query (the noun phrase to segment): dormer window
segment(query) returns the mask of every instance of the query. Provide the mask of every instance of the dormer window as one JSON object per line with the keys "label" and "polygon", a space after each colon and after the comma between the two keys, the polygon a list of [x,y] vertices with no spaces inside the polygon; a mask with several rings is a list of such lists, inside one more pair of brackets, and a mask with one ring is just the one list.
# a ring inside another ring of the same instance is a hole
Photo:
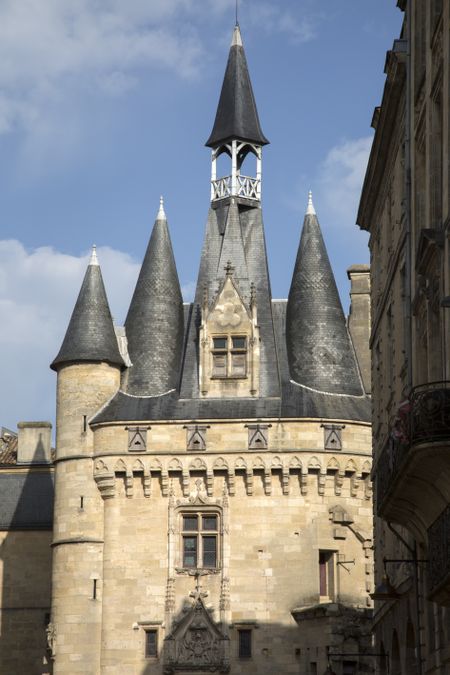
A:
{"label": "dormer window", "polygon": [[245,378],[247,375],[247,336],[233,336],[214,336],[212,339],[212,377],[217,378]]}

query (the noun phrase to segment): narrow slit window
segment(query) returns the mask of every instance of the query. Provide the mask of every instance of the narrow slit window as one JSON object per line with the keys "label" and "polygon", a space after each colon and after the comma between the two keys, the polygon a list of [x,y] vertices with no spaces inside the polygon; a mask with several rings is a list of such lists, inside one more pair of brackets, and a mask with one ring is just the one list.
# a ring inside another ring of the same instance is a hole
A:
{"label": "narrow slit window", "polygon": [[145,658],[156,658],[158,655],[158,630],[147,630],[145,637]]}
{"label": "narrow slit window", "polygon": [[239,658],[251,658],[252,654],[252,629],[238,629],[238,652]]}

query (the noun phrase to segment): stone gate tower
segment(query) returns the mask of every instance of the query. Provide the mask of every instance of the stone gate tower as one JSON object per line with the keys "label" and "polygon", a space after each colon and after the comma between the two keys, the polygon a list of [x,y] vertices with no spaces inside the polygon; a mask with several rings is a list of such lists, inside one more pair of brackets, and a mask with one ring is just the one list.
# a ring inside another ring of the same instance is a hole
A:
{"label": "stone gate tower", "polygon": [[[310,196],[288,299],[272,300],[261,210],[262,150],[267,141],[260,125],[240,33],[236,25],[212,134],[207,141],[212,153],[211,200],[194,302],[183,304],[164,208],[161,203],[123,329],[114,328],[95,252],[91,260],[61,349],[52,366],[58,372],[58,397],[52,617],[54,671],[56,675],[196,673],[323,673],[329,660],[338,674],[345,665],[332,653],[349,653],[345,673],[370,671],[370,659],[354,656],[368,648],[372,559],[370,402],[368,381],[360,377],[369,349],[361,337],[369,320],[366,302],[353,307],[352,324],[359,327],[358,340],[351,339],[314,207]],[[216,160],[222,153],[230,158],[229,175],[217,175]],[[366,292],[367,269],[358,266],[358,294]],[[243,174],[252,156],[257,170]],[[356,316],[362,306],[367,315]]]}

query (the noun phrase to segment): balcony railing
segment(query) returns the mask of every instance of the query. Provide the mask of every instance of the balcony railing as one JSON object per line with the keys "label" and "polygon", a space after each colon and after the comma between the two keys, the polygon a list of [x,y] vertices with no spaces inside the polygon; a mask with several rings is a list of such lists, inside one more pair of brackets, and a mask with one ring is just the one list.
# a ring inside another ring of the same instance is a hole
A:
{"label": "balcony railing", "polygon": [[411,402],[410,433],[410,441],[412,445],[424,442],[430,442],[446,440],[450,440],[450,382],[446,381],[441,381],[421,385],[413,389],[410,398]]}
{"label": "balcony railing", "polygon": [[377,509],[381,506],[392,485],[395,481],[400,472],[400,468],[408,454],[409,448],[408,444],[400,440],[390,436],[386,442],[381,453],[379,460],[376,467],[376,489]]}
{"label": "balcony railing", "polygon": [[446,596],[450,596],[450,506],[447,507],[430,527],[428,531],[428,550],[429,568],[428,566],[429,578],[430,594],[435,595],[443,584],[447,586]]}
{"label": "balcony railing", "polygon": [[221,199],[231,196],[235,196],[255,200],[260,200],[260,179],[241,175],[236,175],[236,185],[235,194],[233,191],[232,177],[228,176],[212,181],[212,200]]}
{"label": "balcony railing", "polygon": [[398,477],[402,475],[404,464],[413,447],[423,443],[450,442],[450,381],[440,381],[424,384],[413,388],[408,400],[402,403],[395,418],[389,425],[390,433],[381,452],[376,468],[376,484],[378,513],[387,494]]}

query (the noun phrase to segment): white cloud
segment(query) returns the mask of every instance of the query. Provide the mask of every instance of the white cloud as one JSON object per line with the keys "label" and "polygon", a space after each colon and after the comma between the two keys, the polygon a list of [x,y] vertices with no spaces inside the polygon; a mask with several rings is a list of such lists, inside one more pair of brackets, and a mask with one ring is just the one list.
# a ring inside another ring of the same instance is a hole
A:
{"label": "white cloud", "polygon": [[319,168],[318,184],[321,200],[334,215],[336,224],[354,227],[360,195],[373,138],[369,136],[357,139],[344,141],[332,148]]}
{"label": "white cloud", "polygon": [[295,42],[308,42],[316,36],[316,24],[317,20],[311,12],[307,11],[304,3],[298,3],[294,12],[288,9],[282,8],[279,4],[270,2],[259,2],[254,5],[249,5],[251,22],[267,33],[280,33],[285,35]]}
{"label": "white cloud", "polygon": [[[90,253],[79,256],[66,255],[47,246],[28,252],[18,240],[2,240],[0,244],[0,315],[2,319],[2,329],[0,333],[0,348],[2,356],[2,366],[1,370],[3,386],[2,406],[0,423],[12,428],[20,419],[53,419],[55,403],[55,378],[48,366],[59,350],[86,268]],[[140,265],[127,254],[107,247],[99,247],[98,253],[112,313],[117,324],[124,321],[139,270]],[[182,288],[187,300],[192,299],[193,283],[188,283]]]}
{"label": "white cloud", "polygon": [[141,69],[147,70],[155,68],[173,70],[179,77],[190,78],[197,74],[202,63],[203,49],[197,36],[187,22],[179,20],[183,12],[189,11],[195,0],[103,0],[99,1],[83,0],[74,3],[69,0],[4,0],[0,4],[0,133],[6,133],[18,128],[29,131],[52,102],[64,97],[65,88],[74,89],[78,77],[85,87],[97,88],[115,95],[123,93],[135,83],[134,71]]}

